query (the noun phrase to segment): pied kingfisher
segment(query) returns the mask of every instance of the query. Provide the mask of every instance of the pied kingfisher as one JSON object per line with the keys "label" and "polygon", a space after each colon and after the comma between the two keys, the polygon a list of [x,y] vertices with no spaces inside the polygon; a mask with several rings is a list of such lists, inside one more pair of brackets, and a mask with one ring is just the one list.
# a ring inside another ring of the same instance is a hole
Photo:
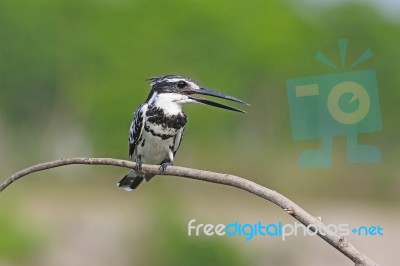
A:
{"label": "pied kingfisher", "polygon": [[225,94],[201,87],[198,83],[191,79],[175,75],[168,75],[160,77],[156,77],[149,79],[151,88],[150,92],[145,103],[141,104],[135,112],[133,116],[134,117],[129,130],[129,157],[136,161],[136,167],[128,172],[117,185],[128,191],[130,191],[138,187],[143,180],[149,181],[154,175],[150,174],[142,174],[141,169],[142,163],[147,164],[160,165],[160,173],[164,172],[167,166],[172,165],[174,157],[181,143],[187,119],[186,115],[182,110],[182,105],[188,103],[201,103],[221,108],[244,113],[244,111],[199,97],[192,94],[199,94],[212,96],[229,100],[248,105],[247,103],[241,100]]}

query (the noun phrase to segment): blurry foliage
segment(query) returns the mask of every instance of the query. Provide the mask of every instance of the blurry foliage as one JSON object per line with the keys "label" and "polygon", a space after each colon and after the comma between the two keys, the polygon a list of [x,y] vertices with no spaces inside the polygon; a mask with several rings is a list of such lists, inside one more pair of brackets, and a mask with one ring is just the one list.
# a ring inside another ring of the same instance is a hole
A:
{"label": "blurry foliage", "polygon": [[163,251],[154,256],[153,252],[146,252],[145,256],[146,261],[153,265],[161,265],[165,266],[180,265],[191,265],[195,266],[208,265],[230,265],[234,266],[245,265],[252,265],[249,254],[240,253],[234,243],[225,237],[212,236],[208,237],[204,235],[194,236],[189,237],[187,234],[187,223],[182,223],[182,218],[181,214],[176,206],[180,206],[180,202],[176,202],[174,198],[165,193],[161,193],[164,200],[159,202],[158,211],[155,216],[153,230],[154,235],[152,240],[157,239],[157,241],[150,241],[143,246],[145,250]]}
{"label": "blurry foliage", "polygon": [[13,216],[10,211],[5,211],[3,208],[0,214],[0,264],[4,262],[10,262],[12,261],[17,263],[23,261],[27,260],[29,256],[34,254],[34,251],[37,251],[42,241],[38,234],[32,230],[31,225],[26,223],[22,223]]}

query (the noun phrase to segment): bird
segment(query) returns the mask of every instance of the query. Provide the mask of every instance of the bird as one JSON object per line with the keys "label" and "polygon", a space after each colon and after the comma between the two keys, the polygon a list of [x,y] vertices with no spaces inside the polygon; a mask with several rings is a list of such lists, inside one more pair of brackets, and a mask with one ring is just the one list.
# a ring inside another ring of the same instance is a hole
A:
{"label": "bird", "polygon": [[151,89],[146,101],[137,108],[133,115],[133,119],[129,129],[129,158],[136,162],[135,167],[128,172],[117,184],[117,186],[131,192],[141,184],[143,180],[150,181],[154,174],[143,173],[142,168],[142,164],[160,165],[159,171],[162,175],[168,166],[173,165],[174,157],[180,146],[187,121],[187,116],[183,111],[182,106],[191,103],[199,103],[242,113],[245,113],[245,111],[200,97],[199,95],[205,95],[220,98],[250,106],[249,104],[242,100],[214,90],[203,87],[198,83],[190,78],[177,75],[163,75],[165,76],[155,77],[148,79]]}

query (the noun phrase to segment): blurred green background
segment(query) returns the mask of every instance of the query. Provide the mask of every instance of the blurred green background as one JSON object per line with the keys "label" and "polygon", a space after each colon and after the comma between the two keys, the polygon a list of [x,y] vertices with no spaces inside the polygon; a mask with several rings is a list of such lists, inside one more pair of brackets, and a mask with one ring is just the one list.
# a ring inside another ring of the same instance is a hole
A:
{"label": "blurred green background", "polygon": [[[224,1],[56,0],[1,0],[0,6],[0,168],[3,179],[20,169],[39,162],[75,156],[128,158],[127,135],[133,111],[144,101],[149,91],[146,78],[167,74],[178,74],[191,77],[206,86],[243,99],[252,104],[243,115],[198,105],[184,107],[189,119],[182,145],[175,161],[176,165],[233,174],[253,180],[285,195],[327,223],[347,223],[353,226],[378,224],[384,228],[384,237],[348,237],[355,246],[382,265],[400,261],[400,254],[388,248],[397,246],[399,217],[400,184],[398,163],[400,150],[398,114],[400,110],[400,19],[400,7],[396,1],[246,1]],[[0,199],[0,265],[205,265],[352,265],[351,261],[316,237],[294,237],[284,242],[272,237],[259,237],[247,242],[243,237],[187,237],[187,223],[194,218],[199,223],[217,223],[295,222],[277,207],[250,194],[231,188],[173,177],[157,177],[133,193],[127,193],[114,187],[126,170],[112,167],[69,166],[32,175],[14,184],[2,193]],[[304,150],[318,147],[319,141],[296,142],[292,140],[285,82],[290,78],[345,71],[349,68],[334,70],[313,58],[319,49],[335,63],[340,63],[338,43],[339,38],[349,39],[347,67],[369,47],[375,55],[356,69],[375,68],[377,75],[383,125],[383,131],[360,135],[360,142],[377,146],[382,151],[382,162],[376,165],[346,164],[346,141],[344,137],[334,138],[334,167],[327,169],[303,169],[298,166],[298,156]]]}

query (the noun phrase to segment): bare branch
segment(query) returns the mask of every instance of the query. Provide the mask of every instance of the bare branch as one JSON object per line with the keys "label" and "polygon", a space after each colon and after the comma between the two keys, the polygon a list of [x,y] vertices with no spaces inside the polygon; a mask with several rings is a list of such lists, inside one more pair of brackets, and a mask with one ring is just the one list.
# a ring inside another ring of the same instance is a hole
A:
{"label": "bare branch", "polygon": [[[317,231],[319,236],[346,256],[354,262],[356,266],[363,265],[378,265],[358,250],[349,242],[344,238],[329,230],[322,222],[320,218],[313,216],[289,199],[277,192],[264,187],[256,183],[246,179],[232,175],[212,172],[188,168],[173,166],[169,166],[162,175],[168,175],[177,176],[200,180],[220,184],[226,185],[238,188],[256,195],[273,203],[280,207],[290,215],[306,226],[312,225]],[[133,168],[136,164],[131,161],[108,158],[67,158],[35,165],[27,168],[12,175],[0,184],[0,193],[12,183],[22,177],[35,172],[71,164],[102,165],[110,165],[128,168]],[[159,165],[142,165],[143,172],[154,174],[159,174]]]}

